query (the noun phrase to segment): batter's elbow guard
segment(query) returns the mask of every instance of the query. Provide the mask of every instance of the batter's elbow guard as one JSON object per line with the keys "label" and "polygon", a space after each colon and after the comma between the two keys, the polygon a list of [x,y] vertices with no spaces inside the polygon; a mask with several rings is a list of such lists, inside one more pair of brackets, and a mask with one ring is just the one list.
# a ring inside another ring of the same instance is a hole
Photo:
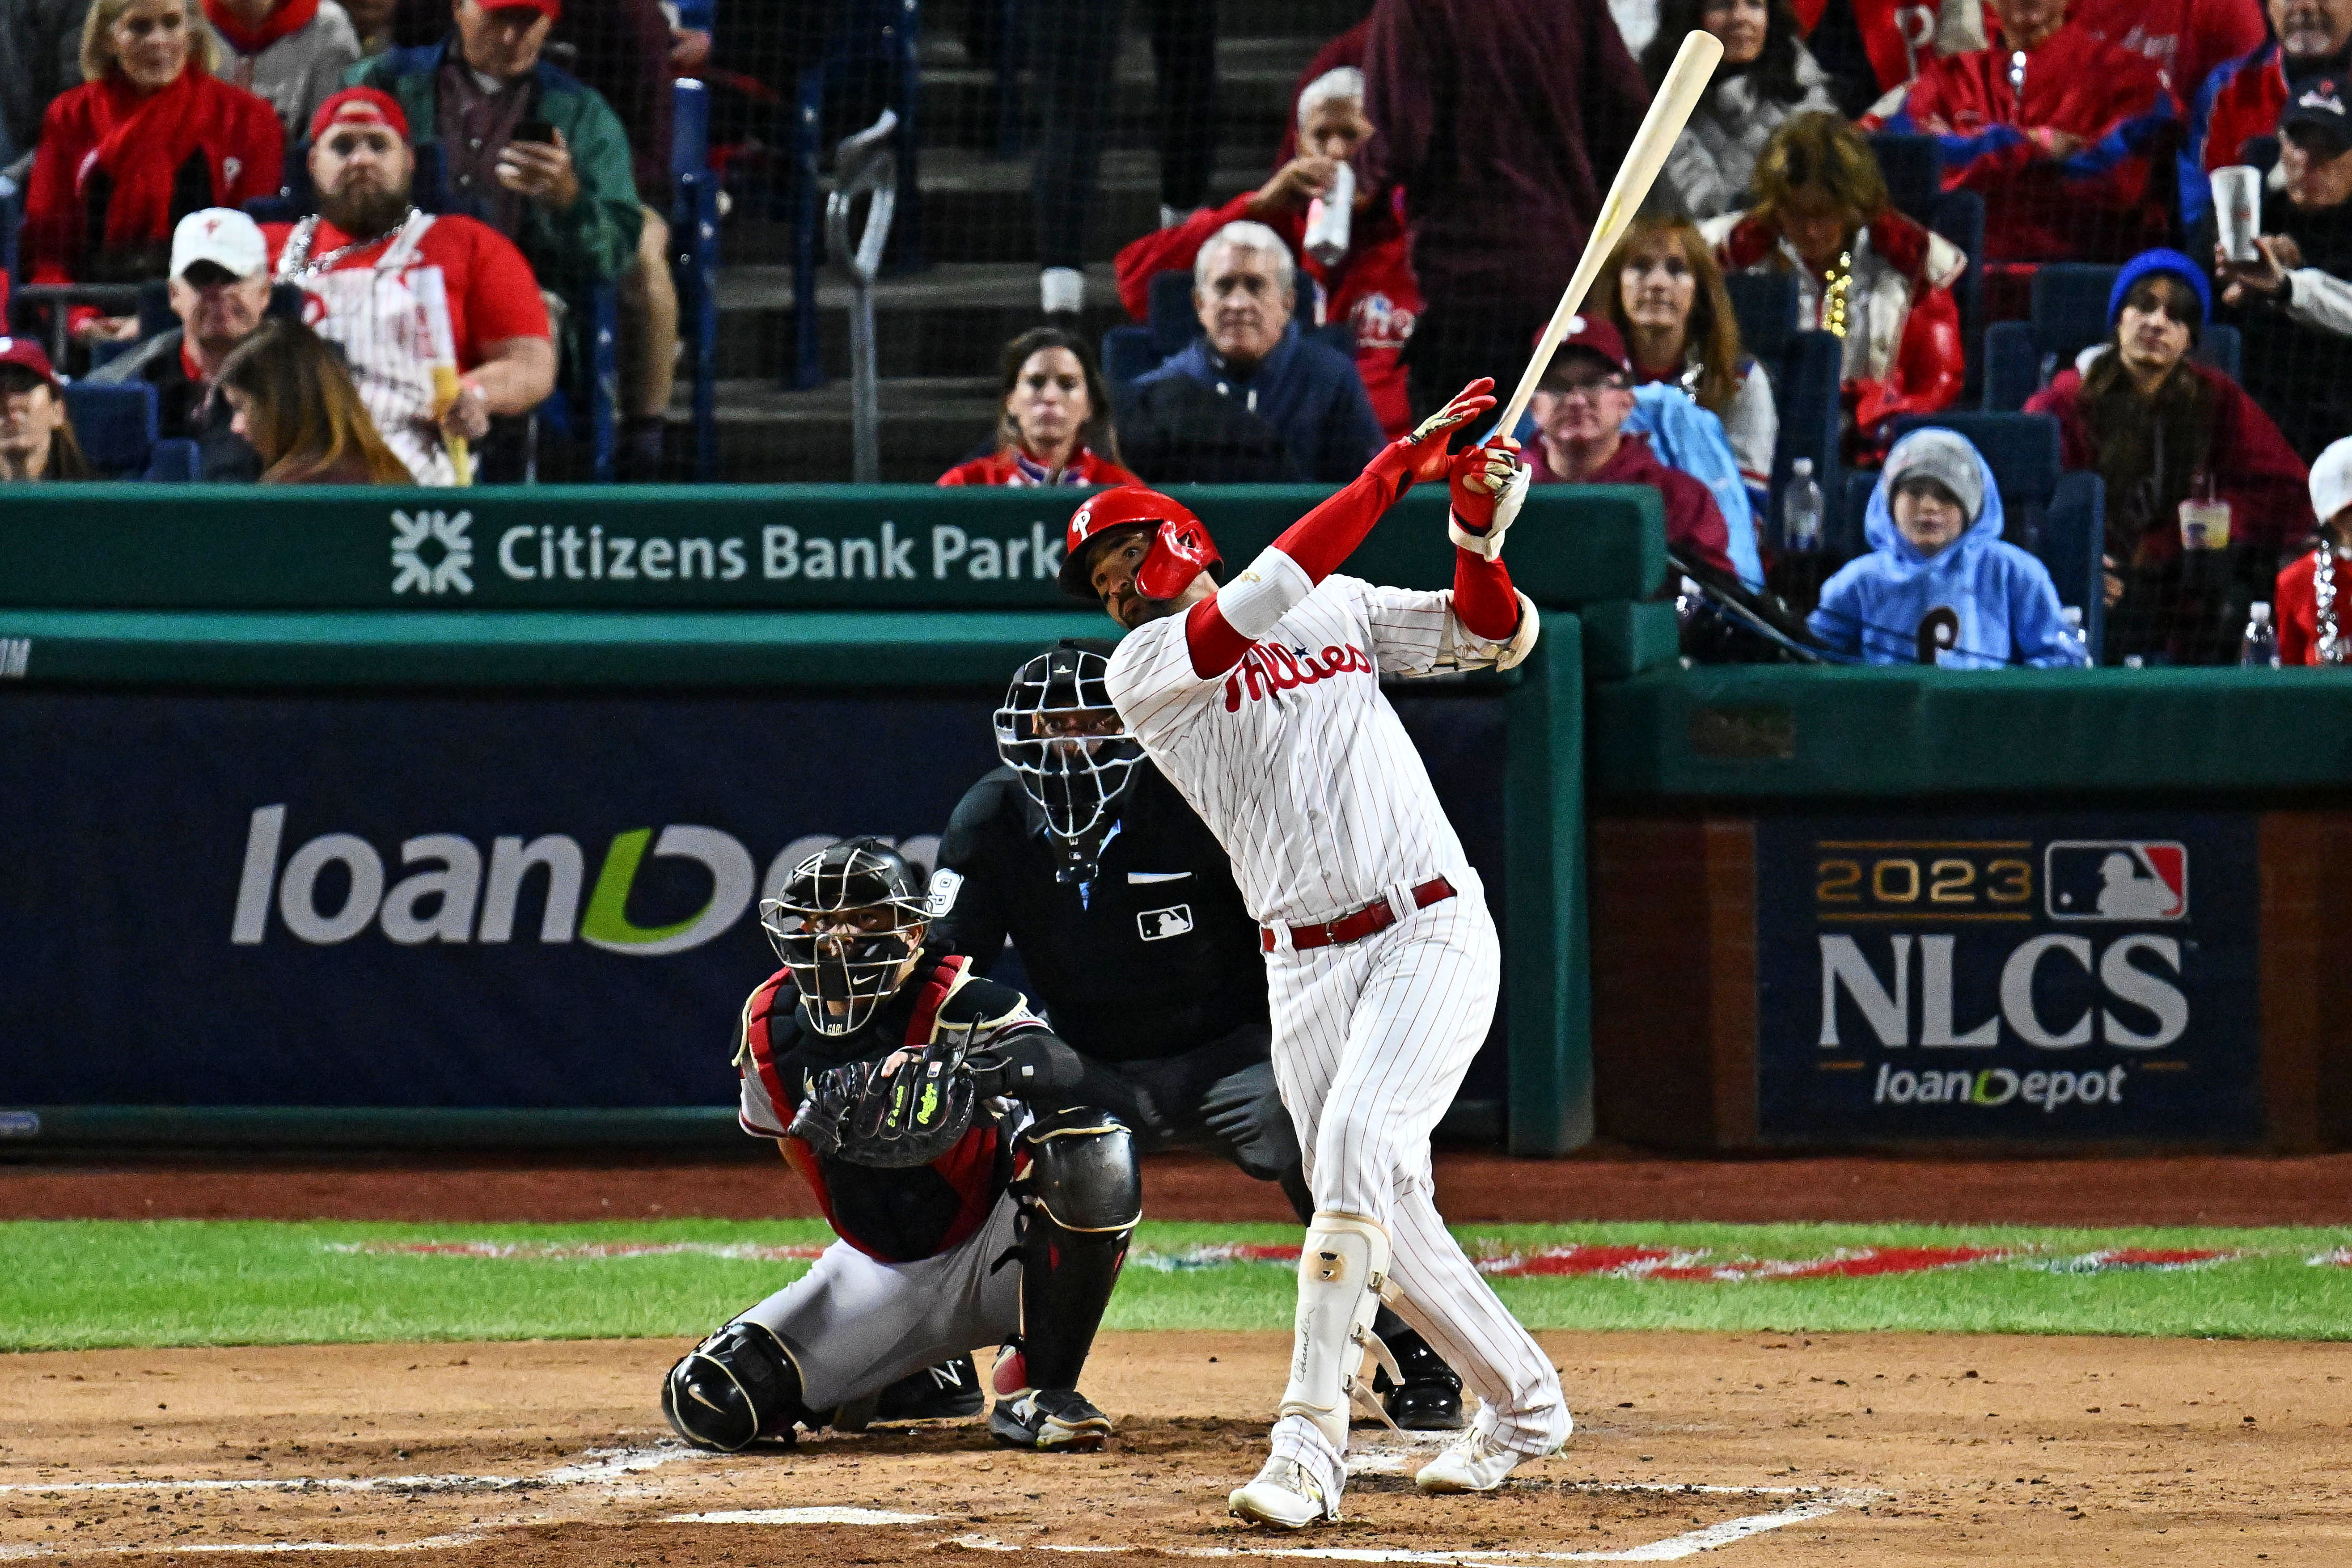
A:
{"label": "batter's elbow guard", "polygon": [[1074,1389],[1124,1259],[1141,1207],[1140,1174],[1128,1128],[1100,1110],[1081,1108],[1055,1112],[1031,1124],[1021,1139],[1031,1158],[1022,1215],[1023,1341],[1028,1383],[1036,1389]]}
{"label": "batter's elbow guard", "polygon": [[802,1377],[791,1355],[770,1330],[755,1322],[735,1321],[721,1328],[678,1362],[665,1377],[662,1394],[663,1411],[678,1436],[699,1449],[737,1452],[762,1436],[793,1442],[796,1424],[816,1427],[821,1421],[803,1407]]}

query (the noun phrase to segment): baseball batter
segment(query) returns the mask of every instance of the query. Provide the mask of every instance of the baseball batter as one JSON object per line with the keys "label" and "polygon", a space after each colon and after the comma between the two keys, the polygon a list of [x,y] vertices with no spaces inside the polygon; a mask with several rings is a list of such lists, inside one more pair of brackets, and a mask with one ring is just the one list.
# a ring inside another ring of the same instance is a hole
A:
{"label": "baseball batter", "polygon": [[[1294,1124],[1278,1094],[1269,1059],[1270,1026],[1259,927],[1244,908],[1226,851],[1131,738],[1105,689],[1109,644],[1065,640],[1017,669],[994,719],[1001,765],[973,784],[950,817],[931,882],[935,938],[986,971],[1012,941],[1055,1033],[1077,1053],[1085,1069],[1076,1096],[1117,1116],[1143,1154],[1179,1144],[1209,1149],[1256,1179],[1277,1183],[1304,1224],[1314,1212]],[[1404,1375],[1373,1384],[1391,1420],[1405,1429],[1452,1430],[1463,1426],[1461,1381],[1421,1338],[1384,1308],[1374,1328]],[[885,1392],[885,1411],[954,1415],[965,1391],[977,1401],[976,1373],[951,1363]]]}
{"label": "baseball batter", "polygon": [[[1415,1478],[1426,1491],[1492,1490],[1521,1462],[1559,1448],[1572,1426],[1553,1368],[1453,1241],[1435,1209],[1428,1140],[1488,1028],[1499,985],[1499,947],[1481,888],[1379,678],[1517,664],[1535,644],[1538,617],[1499,563],[1501,542],[1528,483],[1507,441],[1448,458],[1446,435],[1496,404],[1481,379],[1297,524],[1222,589],[1208,574],[1218,558],[1206,527],[1172,499],[1132,486],[1094,496],[1071,518],[1062,582],[1072,592],[1097,598],[1128,632],[1111,658],[1106,684],[1130,732],[1223,845],[1260,938],[1268,974],[1274,1071],[1297,1131],[1316,1209],[1302,1250],[1294,1356],[1265,1468],[1229,1500],[1237,1517],[1293,1529],[1339,1517],[1350,1404],[1382,1296],[1465,1377],[1481,1405],[1465,1433]],[[1450,479],[1456,570],[1451,593],[1381,588],[1337,570],[1412,481]]]}
{"label": "baseball batter", "polygon": [[1081,1064],[1014,992],[973,974],[967,961],[927,943],[933,909],[913,869],[887,844],[863,837],[835,845],[802,862],[761,917],[785,966],[751,994],[740,1018],[741,1122],[747,1132],[776,1139],[839,1237],[803,1277],[726,1324],[672,1368],[663,1385],[663,1407],[678,1434],[698,1446],[729,1451],[827,1425],[855,1427],[856,1413],[896,1381],[979,1344],[1009,1342],[990,1428],[1005,1445],[1043,1450],[1100,1448],[1113,1425],[1076,1386],[1140,1211],[1140,1182],[1126,1128],[1073,1100]]}

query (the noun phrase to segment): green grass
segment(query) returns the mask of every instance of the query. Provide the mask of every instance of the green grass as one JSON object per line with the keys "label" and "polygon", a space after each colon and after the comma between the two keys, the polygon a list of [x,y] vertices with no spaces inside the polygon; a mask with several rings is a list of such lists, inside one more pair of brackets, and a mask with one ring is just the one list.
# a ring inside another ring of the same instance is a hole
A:
{"label": "green grass", "polygon": [[[605,1243],[808,1246],[830,1239],[819,1222],[680,1221],[559,1226],[156,1221],[0,1223],[0,1349],[690,1335],[705,1331],[801,1273],[806,1265],[690,1254],[612,1258],[495,1258],[349,1251],[365,1244],[487,1242],[538,1248]],[[1497,1279],[1497,1290],[1535,1328],[2071,1333],[2304,1339],[2352,1339],[2352,1268],[2309,1266],[2308,1257],[2352,1243],[2348,1230],[2048,1230],[2003,1226],[1601,1225],[1462,1226],[1465,1246],[1493,1251],[1579,1243],[1706,1248],[1714,1259],[1818,1258],[1838,1247],[1909,1246],[2035,1248],[2053,1257],[2125,1247],[2236,1249],[2259,1255],[2192,1271],[2064,1274],[2008,1262],[1884,1278],[1711,1283],[1589,1278]],[[1286,1329],[1291,1321],[1293,1276],[1280,1266],[1238,1264],[1216,1268],[1128,1269],[1106,1322],[1112,1329]],[[1223,1242],[1297,1243],[1295,1226],[1146,1224],[1139,1245],[1162,1255]]]}

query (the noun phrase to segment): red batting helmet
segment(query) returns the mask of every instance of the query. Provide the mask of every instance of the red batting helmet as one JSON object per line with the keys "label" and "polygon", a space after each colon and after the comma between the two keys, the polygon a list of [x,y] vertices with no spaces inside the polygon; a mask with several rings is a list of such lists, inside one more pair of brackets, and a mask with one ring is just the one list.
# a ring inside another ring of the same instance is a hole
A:
{"label": "red batting helmet", "polygon": [[1109,533],[1139,527],[1152,530],[1153,541],[1136,574],[1137,590],[1149,599],[1174,599],[1202,572],[1221,560],[1205,525],[1185,507],[1166,495],[1136,484],[1106,490],[1083,503],[1070,518],[1059,582],[1064,591],[1077,598],[1098,599],[1087,576],[1086,546]]}

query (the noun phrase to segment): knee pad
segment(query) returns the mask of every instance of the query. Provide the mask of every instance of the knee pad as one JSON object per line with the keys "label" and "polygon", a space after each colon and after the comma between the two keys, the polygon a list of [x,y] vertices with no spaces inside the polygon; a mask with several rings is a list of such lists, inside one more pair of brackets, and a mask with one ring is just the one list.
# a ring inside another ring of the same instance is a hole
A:
{"label": "knee pad", "polygon": [[1030,1181],[1034,1200],[1055,1226],[1076,1236],[1129,1231],[1140,1217],[1140,1176],[1129,1131],[1116,1119],[1092,1108],[1058,1111],[1034,1121],[1021,1136],[1032,1157]]}
{"label": "knee pad", "polygon": [[1122,1264],[1134,1226],[1140,1216],[1140,1180],[1129,1134],[1116,1120],[1091,1109],[1061,1111],[1033,1123],[1021,1137],[1032,1158],[1021,1219],[1023,1352],[1028,1385],[1039,1389],[1074,1389]]}
{"label": "knee pad", "polygon": [[1318,1210],[1308,1226],[1300,1258],[1293,1363],[1278,1414],[1302,1415],[1314,1424],[1336,1449],[1344,1449],[1351,1405],[1360,1385],[1358,1374],[1368,1350],[1386,1357],[1371,1330],[1390,1265],[1391,1243],[1384,1226],[1366,1217]]}
{"label": "knee pad", "polygon": [[664,1414],[679,1436],[696,1447],[724,1452],[739,1451],[764,1436],[792,1441],[796,1421],[814,1427],[819,1422],[803,1407],[800,1372],[775,1335],[761,1324],[739,1321],[722,1327],[678,1362],[665,1378],[662,1397]]}

